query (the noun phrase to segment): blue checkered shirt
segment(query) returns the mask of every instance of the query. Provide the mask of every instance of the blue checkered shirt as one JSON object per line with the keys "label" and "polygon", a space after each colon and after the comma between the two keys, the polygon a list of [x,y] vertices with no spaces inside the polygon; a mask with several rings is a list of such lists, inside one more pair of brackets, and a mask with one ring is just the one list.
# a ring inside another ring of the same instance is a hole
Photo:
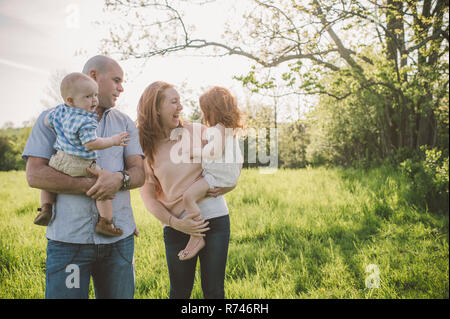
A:
{"label": "blue checkered shirt", "polygon": [[49,113],[48,120],[49,126],[55,130],[57,137],[54,146],[55,150],[61,150],[69,154],[86,159],[96,159],[97,155],[96,151],[90,151],[82,144],[95,140],[97,137],[96,131],[98,126],[97,116],[96,112],[92,113],[85,110],[69,106],[65,104],[62,104],[57,106],[54,110]]}

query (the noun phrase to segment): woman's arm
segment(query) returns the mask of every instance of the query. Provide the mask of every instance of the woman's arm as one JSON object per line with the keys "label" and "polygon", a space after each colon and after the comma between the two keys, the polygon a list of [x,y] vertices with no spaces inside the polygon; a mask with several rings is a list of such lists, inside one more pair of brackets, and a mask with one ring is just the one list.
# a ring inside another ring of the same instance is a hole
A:
{"label": "woman's arm", "polygon": [[177,218],[170,213],[156,198],[155,184],[150,183],[146,182],[139,190],[146,209],[154,215],[158,220],[164,224],[169,225],[173,228],[177,230],[192,236],[202,237],[206,235],[202,233],[209,230],[206,226],[210,223],[202,219],[197,221],[193,220],[201,215],[199,214],[187,215],[181,219]]}

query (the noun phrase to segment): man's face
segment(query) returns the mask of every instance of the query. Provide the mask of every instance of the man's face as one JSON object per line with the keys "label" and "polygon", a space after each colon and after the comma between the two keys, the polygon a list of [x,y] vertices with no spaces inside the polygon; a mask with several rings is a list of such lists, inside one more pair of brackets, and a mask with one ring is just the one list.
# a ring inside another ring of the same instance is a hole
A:
{"label": "man's face", "polygon": [[97,73],[97,82],[99,89],[99,107],[106,109],[114,107],[117,99],[124,90],[122,86],[123,78],[123,71],[119,65],[115,62],[111,62],[108,66],[105,72],[101,73]]}

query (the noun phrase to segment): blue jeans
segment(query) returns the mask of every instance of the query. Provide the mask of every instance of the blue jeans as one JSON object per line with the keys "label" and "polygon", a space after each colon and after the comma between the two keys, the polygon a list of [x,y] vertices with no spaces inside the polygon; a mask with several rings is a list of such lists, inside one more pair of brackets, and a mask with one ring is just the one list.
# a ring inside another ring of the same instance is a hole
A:
{"label": "blue jeans", "polygon": [[88,299],[90,278],[92,275],[96,298],[103,299],[121,298],[126,299],[133,298],[135,289],[133,260],[134,248],[134,237],[132,235],[128,237],[111,244],[78,244],[66,243],[52,240],[48,240],[47,250],[46,271],[46,286],[45,297],[49,299],[57,298],[60,299]]}
{"label": "blue jeans", "polygon": [[166,258],[168,266],[170,281],[170,299],[186,299],[190,297],[194,282],[195,276],[195,270],[198,258],[200,259],[202,291],[205,299],[225,299],[224,285],[225,273],[230,234],[230,226],[229,215],[218,217],[219,218],[208,219],[210,230],[206,232],[205,240],[206,244],[204,248],[192,259],[184,261],[180,261],[178,255],[179,251],[185,248],[189,240],[189,235],[185,234],[167,226],[164,229],[164,239],[166,251]]}

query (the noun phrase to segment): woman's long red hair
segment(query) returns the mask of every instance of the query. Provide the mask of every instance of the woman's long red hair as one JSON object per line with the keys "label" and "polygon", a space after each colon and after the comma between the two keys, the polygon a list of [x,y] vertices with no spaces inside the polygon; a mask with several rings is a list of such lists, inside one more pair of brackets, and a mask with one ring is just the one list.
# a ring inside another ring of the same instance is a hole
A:
{"label": "woman's long red hair", "polygon": [[161,105],[165,97],[163,93],[167,88],[171,88],[174,86],[160,80],[149,85],[142,94],[138,104],[137,115],[137,126],[140,144],[149,164],[153,164],[157,143],[163,136],[163,130],[158,113],[159,113]]}

